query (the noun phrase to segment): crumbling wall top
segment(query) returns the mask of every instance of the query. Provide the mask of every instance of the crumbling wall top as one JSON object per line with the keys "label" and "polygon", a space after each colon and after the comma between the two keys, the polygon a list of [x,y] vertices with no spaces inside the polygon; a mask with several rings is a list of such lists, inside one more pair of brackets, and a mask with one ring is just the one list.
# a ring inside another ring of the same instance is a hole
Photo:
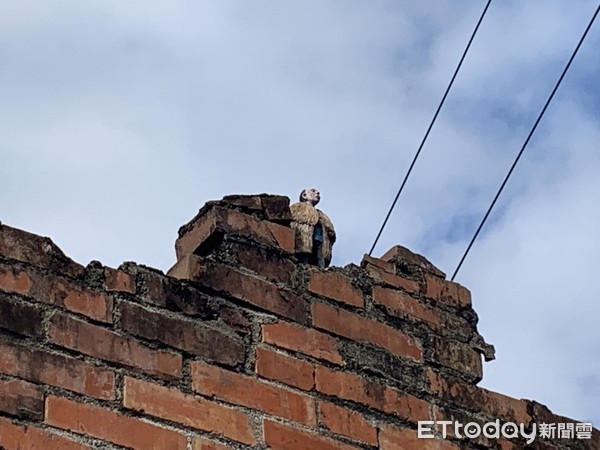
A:
{"label": "crumbling wall top", "polygon": [[[239,450],[319,448],[324,450],[467,449],[528,449],[524,435],[509,439],[451,434],[444,437],[437,428],[432,439],[418,439],[419,421],[515,422],[531,433],[537,423],[575,423],[557,415],[536,402],[513,398],[476,386],[482,376],[482,356],[493,358],[493,349],[477,332],[477,319],[468,289],[450,281],[423,257],[397,246],[380,258],[366,256],[360,264],[326,269],[301,263],[296,257],[294,234],[289,224],[289,198],[263,194],[255,196],[232,196],[207,204],[191,222],[181,228],[176,244],[178,260],[169,273],[128,262],[115,269],[93,261],[86,268],[70,260],[48,239],[0,225],[0,447],[11,450],[20,448],[67,449],[148,449]],[[590,428],[590,439],[537,439],[530,448],[566,449],[599,449],[600,433]]]}

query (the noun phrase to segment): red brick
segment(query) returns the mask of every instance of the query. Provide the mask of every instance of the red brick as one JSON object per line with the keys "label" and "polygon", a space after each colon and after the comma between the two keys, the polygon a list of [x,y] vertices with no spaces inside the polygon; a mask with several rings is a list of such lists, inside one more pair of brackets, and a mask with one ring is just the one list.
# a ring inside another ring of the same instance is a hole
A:
{"label": "red brick", "polygon": [[276,242],[278,247],[287,252],[291,253],[295,251],[295,235],[294,231],[290,228],[277,224],[270,222],[264,222],[269,232],[269,235],[274,238]]}
{"label": "red brick", "polygon": [[291,219],[291,213],[289,208],[290,202],[289,198],[285,196],[273,195],[266,195],[262,194],[260,197],[261,201],[262,209],[265,218],[270,221],[276,222],[280,221],[283,223],[288,223]]}
{"label": "red brick", "polygon": [[317,365],[315,375],[317,391],[343,399],[362,404],[389,414],[393,414],[416,423],[420,420],[429,420],[429,404],[411,395],[390,387],[366,379],[358,375],[334,370]]}
{"label": "red brick", "polygon": [[0,380],[0,411],[12,415],[25,418],[35,419],[39,419],[43,418],[44,403],[42,390],[37,386],[23,380],[15,379],[9,380]]}
{"label": "red brick", "polygon": [[26,303],[22,303],[8,297],[0,292],[0,327],[18,334],[35,337],[40,337],[43,333],[43,329],[42,324],[43,314],[41,310],[35,306]]}
{"label": "red brick", "polygon": [[[202,260],[202,258],[196,255],[192,254],[183,254],[177,261],[167,272],[167,276],[180,280],[190,280],[194,274],[195,266],[197,262]],[[149,301],[149,303],[158,304],[163,302]]]}
{"label": "red brick", "polygon": [[76,433],[88,435],[123,446],[137,449],[174,450],[185,450],[187,446],[187,438],[183,434],[109,410],[93,405],[80,403],[60,397],[49,396],[46,401],[46,423],[55,427],[72,431]]}
{"label": "red brick", "polygon": [[407,317],[412,319],[416,319],[427,322],[432,326],[436,328],[440,326],[442,321],[439,314],[434,310],[424,305],[408,295],[401,291],[388,289],[376,285],[373,290],[373,303],[385,306],[389,314],[399,317]]}
{"label": "red brick", "polygon": [[212,312],[207,304],[208,295],[182,281],[144,267],[136,266],[129,269],[135,274],[138,292],[137,298],[145,303],[159,306],[173,311],[180,312],[190,315],[205,315]]}
{"label": "red brick", "polygon": [[531,422],[532,418],[527,409],[527,402],[524,400],[520,400],[462,382],[449,380],[429,369],[426,372],[429,379],[430,389],[448,402],[452,402],[466,409],[485,413],[504,420],[519,423],[527,424]]}
{"label": "red brick", "polygon": [[377,432],[377,428],[369,423],[360,413],[333,404],[328,402],[319,402],[319,421],[332,432],[343,435],[349,438],[363,442],[374,446],[378,446]]}
{"label": "red brick", "polygon": [[460,447],[453,443],[448,441],[436,438],[418,438],[417,430],[406,428],[398,428],[387,425],[383,425],[380,431],[379,437],[381,450],[460,450]]}
{"label": "red brick", "polygon": [[265,441],[269,448],[275,450],[295,450],[304,449],[327,450],[356,450],[359,448],[341,442],[306,431],[290,427],[271,420],[265,419],[263,422],[263,431]]}
{"label": "red brick", "polygon": [[308,319],[308,304],[304,298],[289,290],[281,289],[276,285],[265,280],[238,271],[224,265],[207,261],[193,254],[177,262],[187,267],[185,273],[179,271],[175,274],[170,272],[173,276],[194,281],[211,289],[225,294],[265,310],[301,323],[306,323]]}
{"label": "red brick", "polygon": [[295,236],[291,228],[256,218],[256,217],[233,210],[216,207],[207,213],[198,217],[184,228],[176,242],[176,252],[178,260],[186,255],[195,253],[197,249],[213,235],[217,232],[247,237],[253,240],[272,246],[280,248],[285,251],[294,252]]}
{"label": "red brick", "polygon": [[108,267],[104,268],[105,281],[105,285],[107,290],[113,292],[122,292],[126,293],[135,294],[135,280],[130,274],[126,273],[121,270],[115,269]]}
{"label": "red brick", "polygon": [[[599,447],[592,438],[592,441],[586,441],[590,444],[585,446],[581,440],[576,441],[572,440],[560,439],[563,446],[559,447],[548,442],[542,441],[541,439],[537,439],[529,446],[524,447],[524,445],[518,442],[512,442],[507,439],[500,439],[496,440],[498,450],[520,450],[524,449],[539,450],[582,449],[588,449],[597,450]],[[569,446],[570,443],[574,444],[573,446]]]}
{"label": "red brick", "polygon": [[[202,216],[196,218],[189,224],[185,226],[180,229],[180,235],[176,242],[175,246],[177,259],[179,261],[186,255],[192,254],[211,236],[217,231],[218,216],[214,209]],[[185,233],[181,232],[184,227],[185,227]]]}
{"label": "red brick", "polygon": [[0,225],[0,254],[7,258],[18,260],[39,267],[74,278],[81,276],[86,269],[82,266],[74,262],[63,253],[49,238],[36,235],[4,225]]}
{"label": "red brick", "polygon": [[132,378],[125,377],[123,403],[125,407],[139,411],[145,414],[180,423],[185,425],[212,433],[221,434],[233,440],[250,445],[256,445],[256,440],[253,434],[251,421],[247,414],[192,395],[185,394],[174,388],[168,388]]}
{"label": "red brick", "polygon": [[359,341],[361,340],[370,342],[386,349],[396,355],[412,358],[418,362],[423,360],[422,350],[414,339],[400,331],[389,326],[344,310],[337,309],[329,305],[318,303],[312,304],[312,316],[314,326],[353,340]]}
{"label": "red brick", "polygon": [[253,322],[248,316],[248,311],[244,310],[243,311],[239,308],[235,306],[231,307],[222,305],[219,310],[218,314],[220,319],[225,323],[232,328],[245,334],[251,333]]}
{"label": "red brick", "polygon": [[232,255],[237,261],[237,265],[249,270],[271,281],[280,282],[284,284],[289,285],[294,277],[296,266],[292,261],[275,250],[254,246],[250,243],[229,242],[228,244]]}
{"label": "red brick", "polygon": [[433,351],[432,356],[433,361],[446,367],[452,368],[464,374],[470,375],[474,382],[479,382],[482,378],[483,372],[481,354],[466,344],[446,338],[434,337],[432,340]]}
{"label": "red brick", "polygon": [[315,401],[311,397],[287,389],[272,385],[248,376],[226,370],[200,362],[192,362],[192,375],[193,389],[204,396],[214,396],[225,401],[250,408],[259,410],[310,426],[316,425]]}
{"label": "red brick", "polygon": [[[290,284],[295,275],[296,265],[290,260],[288,255],[275,248],[262,246],[257,246],[255,243],[247,241],[235,241],[227,240],[227,249],[229,258],[227,262],[232,266],[240,267],[253,272],[270,281],[279,282],[285,284]],[[186,278],[189,271],[189,255],[184,255],[178,261],[168,272],[169,276],[177,278]]]}
{"label": "red brick", "polygon": [[404,271],[420,276],[424,273],[428,273],[444,278],[445,274],[424,257],[422,255],[415,253],[404,247],[397,245],[388,250],[380,259],[387,262],[394,264],[396,268],[400,268]]}
{"label": "red brick", "polygon": [[35,382],[59,387],[93,397],[106,400],[111,400],[115,398],[115,377],[113,372],[103,369],[73,358],[53,353],[0,343],[0,372],[6,374],[15,376]]}
{"label": "red brick", "polygon": [[426,288],[425,295],[430,298],[445,304],[457,307],[471,307],[471,295],[468,289],[455,282],[445,280],[435,276],[426,275],[425,279],[426,283]]}
{"label": "red brick", "polygon": [[503,417],[507,419],[512,419],[514,422],[527,424],[531,422],[531,417],[527,410],[527,401],[516,399],[505,395],[474,386],[468,386],[467,391],[472,391],[474,388],[480,390],[483,398],[483,404],[478,406],[484,412],[488,412],[490,415]]}
{"label": "red brick", "polygon": [[301,353],[339,365],[343,364],[343,360],[337,348],[340,344],[339,340],[331,336],[313,329],[291,323],[281,322],[262,325],[262,341],[283,348]]}
{"label": "red brick", "polygon": [[499,450],[518,450],[517,446],[510,441],[505,439],[499,439],[498,442],[498,446]]}
{"label": "red brick", "polygon": [[210,328],[187,319],[170,317],[155,311],[152,311],[135,304],[123,301],[120,306],[121,314],[120,323],[121,327],[125,332],[152,340],[156,340],[181,350],[232,366],[244,361],[245,355],[244,344],[219,330]]}
{"label": "red brick", "polygon": [[6,266],[0,266],[0,290],[9,293],[16,293],[24,295],[28,294],[33,283],[30,276],[24,271]]}
{"label": "red brick", "polygon": [[361,267],[366,268],[364,267],[373,266],[391,274],[395,274],[396,272],[395,264],[385,261],[381,259],[369,256],[365,254],[361,263]]}
{"label": "red brick", "polygon": [[32,297],[41,302],[63,307],[73,312],[84,315],[93,319],[104,322],[112,322],[113,298],[103,293],[97,293],[90,290],[81,288],[69,280],[53,276],[49,276],[33,270],[28,273],[0,264],[0,289],[9,293],[16,293]]}
{"label": "red brick", "polygon": [[55,434],[49,430],[41,429],[32,425],[25,426],[21,426],[11,423],[9,419],[0,418],[0,448],[7,450],[86,450],[92,448]]}
{"label": "red brick", "polygon": [[99,321],[108,323],[112,322],[112,317],[113,301],[111,297],[101,293],[94,293],[88,290],[84,290],[64,284],[59,281],[53,287],[57,290],[53,290],[50,295],[53,297],[53,303],[58,304],[62,303],[66,309],[86,316]]}
{"label": "red brick", "polygon": [[192,450],[231,450],[231,447],[200,437],[196,437],[193,441],[192,446]]}
{"label": "red brick", "polygon": [[222,205],[231,205],[238,208],[241,208],[242,211],[249,211],[258,213],[262,211],[262,204],[260,195],[243,195],[234,194],[232,195],[228,195],[224,197],[218,203]]}
{"label": "red brick", "polygon": [[314,272],[308,285],[308,290],[314,294],[321,295],[330,299],[346,304],[359,307],[364,307],[364,299],[362,293],[356,288],[352,284],[349,278],[339,273],[333,272]]}
{"label": "red brick", "polygon": [[426,367],[424,373],[426,378],[429,385],[429,390],[438,393],[442,393],[446,386],[447,386],[446,382],[442,377],[442,376],[429,367]]}
{"label": "red brick", "polygon": [[420,285],[418,282],[390,273],[375,266],[367,264],[366,268],[368,273],[376,280],[385,284],[392,286],[396,288],[402,289],[410,293],[420,293]]}
{"label": "red brick", "polygon": [[[476,423],[482,428],[489,421],[480,416],[478,412],[470,413],[461,410],[442,407],[433,404],[431,419],[438,423],[432,427],[439,433],[444,433],[444,427],[439,423],[443,421],[449,421],[453,423],[457,422],[463,425],[471,422]],[[461,429],[458,437],[453,426],[448,426],[445,430],[448,437],[459,439],[481,446],[483,448],[493,448],[495,440],[492,440],[483,434],[472,438],[467,438]]]}
{"label": "red brick", "polygon": [[61,314],[55,314],[50,320],[49,335],[50,339],[58,345],[95,357],[127,366],[136,368],[153,375],[175,377],[180,377],[182,368],[182,355],[150,348],[129,337],[121,336],[110,330],[65,316]]}
{"label": "red brick", "polygon": [[256,373],[262,377],[281,382],[303,390],[311,390],[314,386],[314,366],[308,362],[279,353],[266,348],[260,347],[256,349]]}

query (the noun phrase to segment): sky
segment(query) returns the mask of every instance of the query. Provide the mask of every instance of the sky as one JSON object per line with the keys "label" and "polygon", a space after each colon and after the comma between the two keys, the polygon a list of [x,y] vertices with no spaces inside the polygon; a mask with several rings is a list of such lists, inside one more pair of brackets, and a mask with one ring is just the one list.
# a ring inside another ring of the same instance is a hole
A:
{"label": "sky", "polygon": [[[334,248],[334,265],[358,264],[371,245],[485,4],[484,0],[411,0],[207,1],[172,0],[168,2],[52,0],[5,0],[0,7],[0,220],[5,224],[52,238],[66,254],[84,265],[93,259],[115,268],[129,260],[166,270],[175,263],[174,243],[179,226],[190,220],[205,202],[231,194],[273,193],[296,199],[302,187],[317,187],[323,195],[319,206],[333,221],[339,238]],[[482,336],[496,347],[497,360],[485,364],[483,386],[515,397],[534,399],[548,406],[556,413],[600,426],[600,304],[595,284],[600,246],[600,150],[599,23],[594,25],[495,209],[456,279],[471,290]],[[373,255],[378,256],[397,243],[422,254],[450,276],[597,5],[589,0],[494,0],[407,185]]]}

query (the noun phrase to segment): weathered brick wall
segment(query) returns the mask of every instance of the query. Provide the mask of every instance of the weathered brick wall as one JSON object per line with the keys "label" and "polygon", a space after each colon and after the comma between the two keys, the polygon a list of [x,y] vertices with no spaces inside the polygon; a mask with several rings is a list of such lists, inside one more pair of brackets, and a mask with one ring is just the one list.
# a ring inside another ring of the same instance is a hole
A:
{"label": "weathered brick wall", "polygon": [[232,196],[206,205],[190,223],[181,228],[176,247],[178,261],[168,274],[130,262],[115,270],[94,262],[84,267],[70,260],[48,239],[0,225],[0,449],[186,449],[190,450],[251,449],[432,449],[487,448],[600,449],[600,436],[596,430],[591,440],[537,440],[527,448],[522,440],[476,438],[417,439],[416,424],[419,420],[454,420],[483,423],[497,419],[520,423],[567,422],[536,402],[511,398],[476,386],[482,375],[482,355],[492,359],[493,350],[476,331],[477,318],[467,289],[450,281],[424,258],[396,246],[380,259],[365,257],[361,265],[323,270],[294,262],[294,236],[289,226],[289,201],[285,196]]}

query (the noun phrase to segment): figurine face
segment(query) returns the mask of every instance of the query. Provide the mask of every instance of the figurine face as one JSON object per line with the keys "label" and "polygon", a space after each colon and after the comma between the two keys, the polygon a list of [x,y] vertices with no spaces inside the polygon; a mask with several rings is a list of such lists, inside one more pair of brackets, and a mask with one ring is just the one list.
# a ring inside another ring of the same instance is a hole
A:
{"label": "figurine face", "polygon": [[319,203],[320,199],[320,193],[317,189],[313,188],[306,188],[301,195],[302,201],[307,202],[314,206]]}

